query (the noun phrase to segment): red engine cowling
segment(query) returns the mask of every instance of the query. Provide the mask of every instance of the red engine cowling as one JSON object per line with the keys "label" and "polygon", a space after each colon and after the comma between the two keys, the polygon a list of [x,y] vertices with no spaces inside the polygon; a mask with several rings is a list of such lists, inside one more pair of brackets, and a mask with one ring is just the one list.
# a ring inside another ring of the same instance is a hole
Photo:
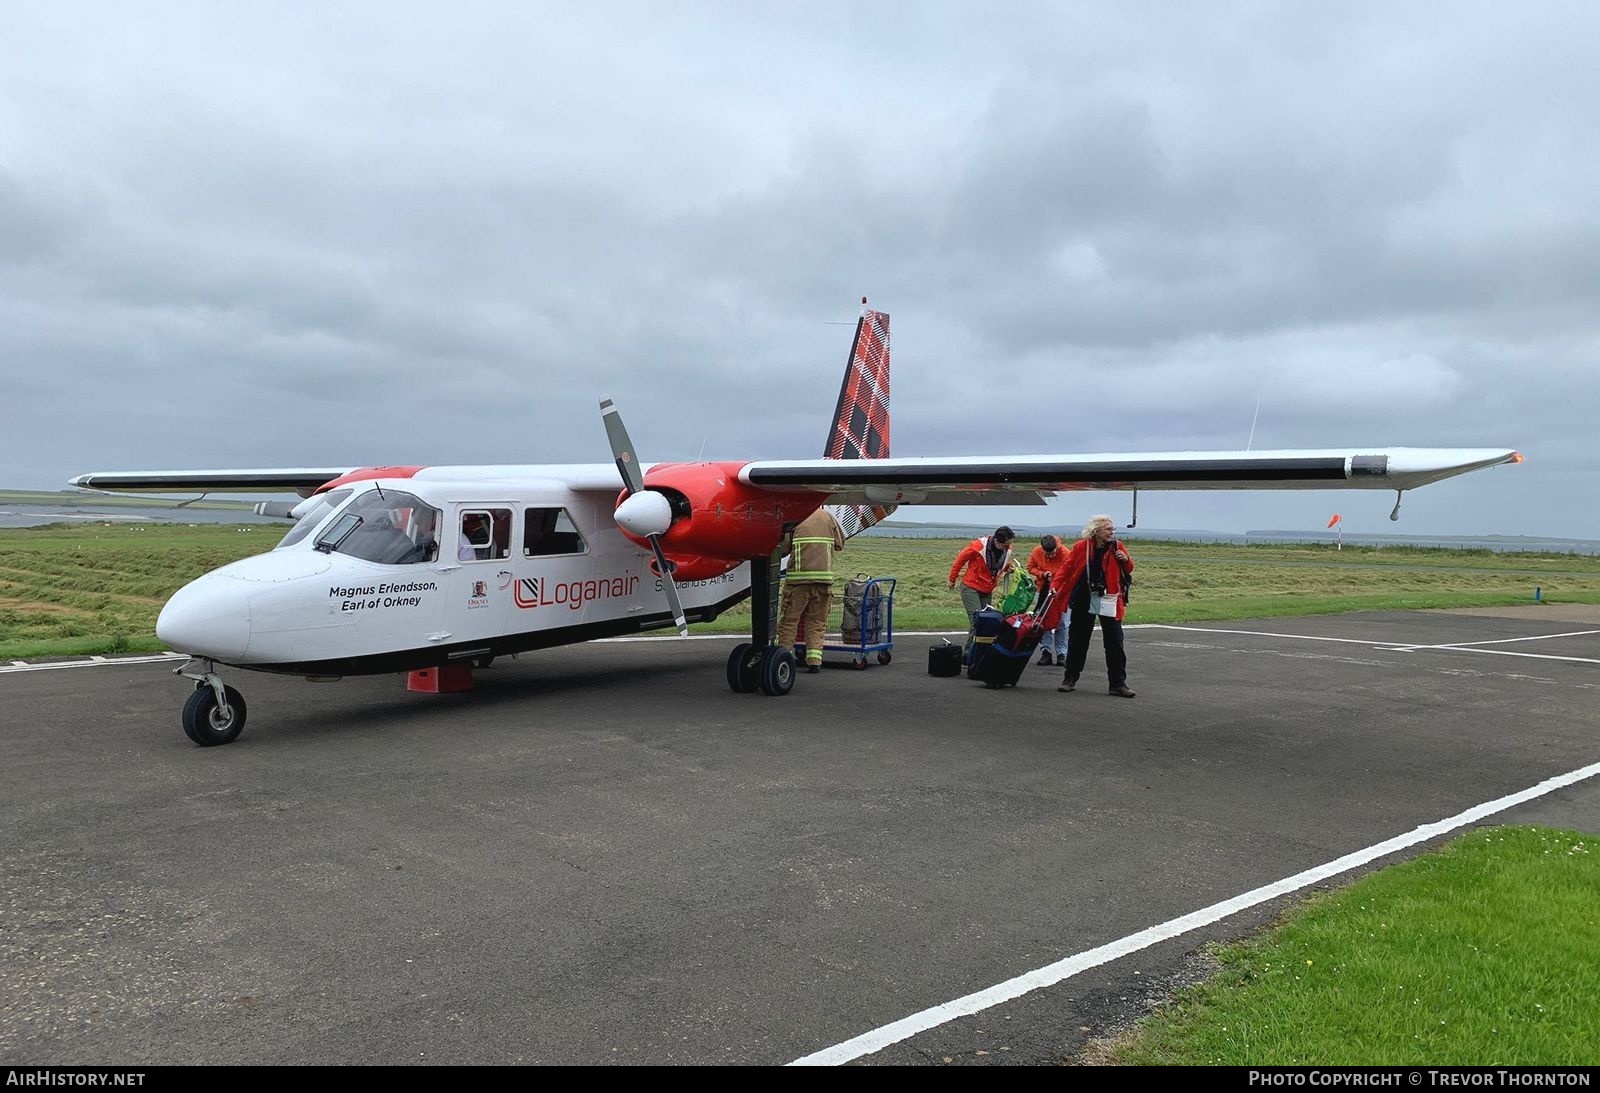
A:
{"label": "red engine cowling", "polygon": [[[744,561],[769,555],[780,542],[784,525],[803,520],[826,499],[827,494],[776,492],[749,486],[737,478],[744,463],[658,464],[645,474],[645,488],[661,493],[672,503],[673,523],[660,538],[662,549],[674,566],[674,580],[691,581],[716,577]],[[643,546],[649,542],[623,530],[624,535]],[[629,495],[626,490],[619,494],[618,504]]]}

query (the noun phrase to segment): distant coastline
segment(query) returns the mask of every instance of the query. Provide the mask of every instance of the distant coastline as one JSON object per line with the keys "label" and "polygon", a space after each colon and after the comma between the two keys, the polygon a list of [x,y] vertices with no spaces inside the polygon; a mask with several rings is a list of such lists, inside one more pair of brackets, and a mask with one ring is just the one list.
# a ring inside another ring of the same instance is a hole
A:
{"label": "distant coastline", "polygon": [[[1569,538],[1501,535],[1457,536],[1392,533],[1359,534],[1346,532],[1341,539],[1346,546],[1379,547],[1406,547],[1507,552],[1568,553],[1600,556],[1600,540]],[[1118,528],[1117,536],[1135,543],[1140,540],[1241,545],[1258,544],[1335,544],[1339,539],[1335,532],[1256,529],[1238,533],[1182,529]],[[993,530],[993,524],[942,524],[905,522],[890,520],[869,530],[863,534],[907,538],[964,538],[980,536]],[[1035,540],[1047,533],[1060,535],[1062,528],[1011,525],[1021,541]]]}
{"label": "distant coastline", "polygon": [[257,516],[250,501],[219,499],[179,499],[133,495],[111,495],[81,491],[44,491],[0,490],[0,528],[24,528],[56,523],[129,523],[133,522],[186,523],[262,523],[288,526],[286,521]]}
{"label": "distant coastline", "polygon": [[[116,495],[79,491],[0,490],[0,528],[21,528],[61,522],[258,523],[288,527],[286,520],[255,515],[252,501],[225,499],[181,499],[135,495]],[[1453,536],[1395,533],[1345,533],[1342,540],[1345,545],[1368,547],[1402,547],[1600,555],[1600,540],[1508,535]],[[1326,530],[1251,529],[1242,533],[1183,529],[1118,528],[1118,536],[1130,540],[1234,544],[1335,544],[1336,533]],[[971,538],[993,531],[994,524],[926,523],[893,519],[863,533],[872,536],[911,538]],[[1061,534],[1061,527],[1012,525],[1022,540],[1035,540],[1047,533]]]}

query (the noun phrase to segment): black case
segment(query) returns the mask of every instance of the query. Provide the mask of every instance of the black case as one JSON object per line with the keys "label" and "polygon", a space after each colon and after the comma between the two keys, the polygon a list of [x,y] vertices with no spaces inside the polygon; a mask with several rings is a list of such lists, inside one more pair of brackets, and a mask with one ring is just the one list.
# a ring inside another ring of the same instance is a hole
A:
{"label": "black case", "polygon": [[962,646],[947,642],[940,645],[929,646],[928,671],[931,676],[940,677],[955,677],[961,675]]}

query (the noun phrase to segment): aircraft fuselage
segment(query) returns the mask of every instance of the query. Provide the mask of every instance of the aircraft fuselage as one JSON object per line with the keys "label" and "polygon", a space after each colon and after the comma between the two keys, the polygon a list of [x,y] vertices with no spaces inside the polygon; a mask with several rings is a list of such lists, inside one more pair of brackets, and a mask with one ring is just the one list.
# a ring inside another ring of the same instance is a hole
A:
{"label": "aircraft fuselage", "polygon": [[[182,587],[162,609],[156,634],[176,650],[241,668],[313,676],[368,674],[419,669],[674,625],[649,550],[625,537],[612,518],[616,492],[542,485],[536,490],[518,489],[506,482],[444,483],[413,478],[350,484],[346,495],[316,508],[272,551],[224,566]],[[689,620],[709,621],[750,594],[749,565],[729,560],[720,573],[677,584]]]}

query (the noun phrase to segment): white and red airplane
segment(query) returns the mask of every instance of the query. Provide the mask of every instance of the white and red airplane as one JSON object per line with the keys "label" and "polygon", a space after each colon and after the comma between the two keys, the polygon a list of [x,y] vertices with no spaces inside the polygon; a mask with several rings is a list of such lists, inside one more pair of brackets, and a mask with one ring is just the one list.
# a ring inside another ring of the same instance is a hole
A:
{"label": "white and red airplane", "polygon": [[1057,492],[1082,490],[1383,489],[1401,491],[1522,457],[1515,450],[1410,448],[904,458],[889,457],[890,317],[863,306],[823,459],[641,464],[612,401],[599,403],[614,463],[555,465],[442,466],[90,473],[70,480],[81,488],[112,491],[297,492],[298,505],[258,505],[258,511],[293,517],[294,527],[272,551],[223,566],[185,585],[165,605],[156,624],[159,638],[191,659],[175,672],[197,682],[181,713],[185,733],[200,746],[230,743],[245,727],[246,703],[219,675],[219,666],[323,678],[408,671],[414,690],[459,690],[471,687],[471,671],[498,656],[600,638],[708,621],[751,596],[751,641],[735,647],[726,665],[733,691],[786,695],[796,674],[793,653],[772,644],[780,560],[773,556],[787,530],[825,504],[852,536],[902,504],[1039,506]]}

